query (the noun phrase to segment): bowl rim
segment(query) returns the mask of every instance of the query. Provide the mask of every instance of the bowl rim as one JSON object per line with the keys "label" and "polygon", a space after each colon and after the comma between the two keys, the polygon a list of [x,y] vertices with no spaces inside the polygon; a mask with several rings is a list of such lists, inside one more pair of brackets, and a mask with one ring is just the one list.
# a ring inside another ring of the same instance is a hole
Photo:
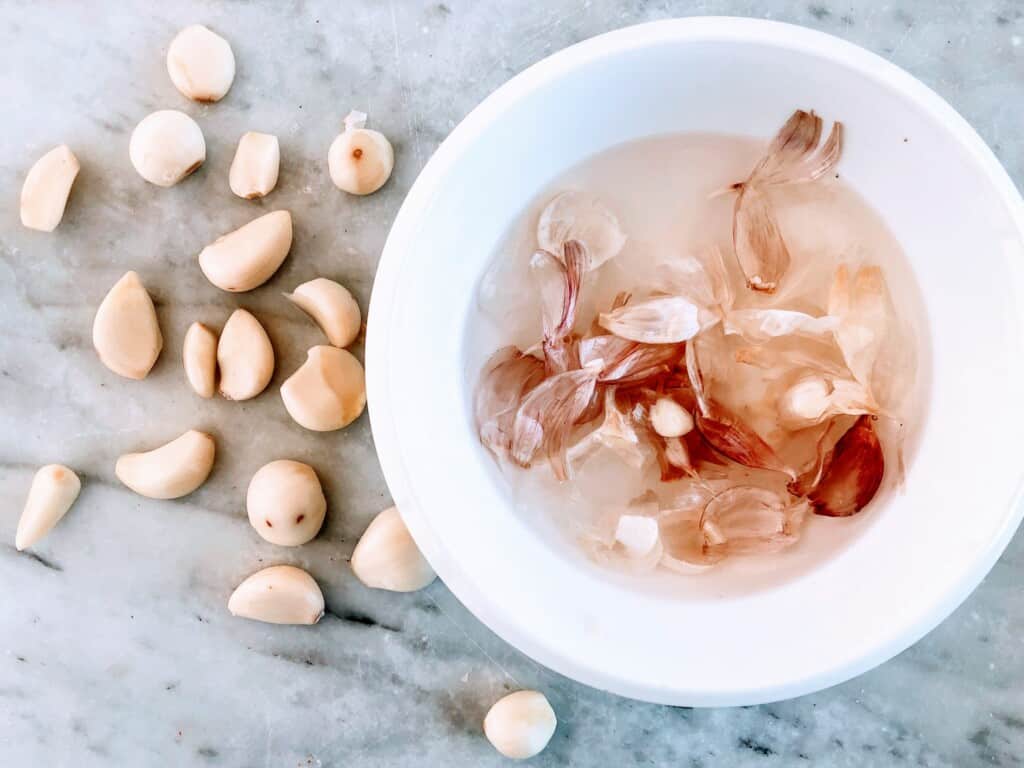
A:
{"label": "bowl rim", "polygon": [[539,642],[502,613],[497,602],[482,593],[442,545],[409,488],[408,475],[399,447],[396,426],[386,405],[389,386],[389,322],[403,262],[419,226],[418,219],[456,159],[513,102],[562,74],[608,55],[661,43],[729,42],[768,45],[832,60],[899,93],[945,127],[979,167],[1013,219],[1020,239],[1024,242],[1024,201],[1006,170],[970,124],[934,91],[901,68],[869,50],[830,34],[783,22],[724,16],[708,16],[654,21],[607,32],[565,48],[528,67],[492,92],[460,122],[433,154],[413,184],[394,221],[379,261],[368,312],[366,346],[366,382],[371,430],[386,482],[416,543],[452,593],[482,623],[515,648],[546,667],[592,687],[648,702],[705,706],[758,704],[803,695],[844,682],[886,661],[911,646],[951,614],[967,598],[997,561],[1024,517],[1023,488],[1017,490],[1003,527],[934,610],[916,623],[898,627],[883,644],[850,663],[779,686],[735,692],[726,699],[709,693],[702,697],[665,688],[654,688],[580,663],[564,650]]}

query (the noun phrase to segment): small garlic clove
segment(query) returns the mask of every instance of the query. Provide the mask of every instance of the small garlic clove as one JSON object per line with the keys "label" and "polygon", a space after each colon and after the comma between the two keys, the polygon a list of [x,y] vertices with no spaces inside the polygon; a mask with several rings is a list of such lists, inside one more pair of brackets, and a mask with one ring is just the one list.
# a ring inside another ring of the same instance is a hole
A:
{"label": "small garlic clove", "polygon": [[32,167],[26,177],[21,191],[20,208],[21,222],[25,227],[40,231],[51,232],[60,224],[71,188],[80,170],[80,163],[67,145],[61,145],[44,154]]}
{"label": "small garlic clove", "polygon": [[227,399],[237,401],[250,399],[260,394],[270,381],[274,368],[274,351],[265,329],[253,315],[244,309],[236,309],[225,324],[216,347],[216,359],[220,372],[219,392]]}
{"label": "small garlic clove", "polygon": [[201,129],[191,117],[177,110],[160,110],[149,115],[136,126],[130,139],[129,152],[131,163],[139,174],[148,182],[163,187],[173,186],[201,166],[206,157],[206,145]]}
{"label": "small garlic clove", "polygon": [[33,545],[44,537],[62,518],[70,508],[79,495],[81,483],[77,475],[70,469],[61,465],[52,464],[40,468],[35,474],[17,529],[15,543],[18,550],[23,550]]}
{"label": "small garlic clove", "polygon": [[292,216],[287,210],[278,210],[259,217],[238,229],[224,235],[203,249],[198,258],[201,269],[209,281],[223,290],[231,292],[242,292],[252,290],[267,281],[278,269],[288,254],[292,241]]}
{"label": "small garlic clove", "polygon": [[331,431],[347,426],[363,412],[366,402],[365,379],[363,367],[355,357],[345,350],[323,345],[310,348],[304,364],[281,385],[281,396],[287,411],[298,424],[313,431]]}
{"label": "small garlic clove", "polygon": [[280,152],[278,138],[273,135],[256,132],[247,132],[240,139],[229,173],[229,184],[233,194],[246,199],[255,199],[263,197],[273,190],[278,180],[280,160]]}
{"label": "small garlic clove", "polygon": [[790,386],[779,399],[778,406],[780,420],[786,427],[797,428],[816,423],[822,419],[829,407],[831,388],[825,378],[817,375],[808,375]]}
{"label": "small garlic clove", "polygon": [[307,625],[316,624],[324,614],[325,603],[322,592],[314,579],[302,569],[286,564],[263,569],[246,578],[233,592],[228,602],[228,609],[232,615],[269,623]]}
{"label": "small garlic clove", "polygon": [[324,278],[316,278],[300,285],[291,293],[284,296],[305,312],[316,322],[327,337],[331,345],[341,348],[346,347],[354,341],[361,329],[361,314],[359,306],[349,291],[337,282]]}
{"label": "small garlic clove", "polygon": [[201,397],[210,398],[216,393],[216,352],[218,340],[217,335],[214,331],[202,323],[194,321],[187,331],[183,343],[183,363],[187,379],[193,390]]}
{"label": "small garlic clove", "polygon": [[650,407],[650,418],[652,427],[660,436],[669,438],[676,437],[682,437],[694,429],[694,422],[691,414],[671,397],[661,397]]}
{"label": "small garlic clove", "polygon": [[391,507],[377,515],[363,534],[353,552],[350,564],[355,575],[365,586],[399,592],[410,592],[424,588],[435,579],[436,574],[421,553],[395,507]]}
{"label": "small garlic clove", "polygon": [[186,27],[177,34],[170,44],[167,55],[167,69],[174,86],[187,98],[201,102],[215,102],[220,100],[231,87],[235,73],[235,61],[230,44],[223,38],[204,26],[199,24]]}
{"label": "small garlic clove", "polygon": [[145,378],[155,363],[162,348],[163,340],[152,300],[135,271],[129,271],[110,289],[97,311],[93,326],[93,343],[102,363],[112,371],[124,377],[139,380]]}
{"label": "small garlic clove", "polygon": [[655,518],[649,516],[624,514],[619,517],[615,533],[615,540],[630,558],[643,558],[653,553],[660,543],[660,534],[658,522]]}
{"label": "small garlic clove", "polygon": [[331,144],[328,155],[329,172],[333,183],[340,189],[354,195],[367,195],[376,191],[385,184],[392,172],[394,164],[393,147],[384,135],[376,131],[364,128],[366,115],[354,110],[345,120],[346,129]]}
{"label": "small garlic clove", "polygon": [[547,746],[557,727],[556,716],[546,697],[540,691],[516,691],[504,697],[494,704],[488,712],[483,723],[485,735],[498,752],[507,757],[515,759],[525,759],[537,755]]}
{"label": "small garlic clove", "polygon": [[189,430],[171,442],[147,452],[125,454],[118,458],[115,467],[115,474],[124,485],[142,496],[158,499],[175,499],[191,493],[203,484],[211,472],[215,456],[215,441],[211,435],[195,430]]}
{"label": "small garlic clove", "polygon": [[298,546],[311,540],[317,535],[325,518],[326,502],[320,482],[313,468],[306,464],[291,460],[277,460],[266,464],[257,471],[250,482],[247,492],[246,503],[249,522],[260,536],[267,541],[282,546]]}

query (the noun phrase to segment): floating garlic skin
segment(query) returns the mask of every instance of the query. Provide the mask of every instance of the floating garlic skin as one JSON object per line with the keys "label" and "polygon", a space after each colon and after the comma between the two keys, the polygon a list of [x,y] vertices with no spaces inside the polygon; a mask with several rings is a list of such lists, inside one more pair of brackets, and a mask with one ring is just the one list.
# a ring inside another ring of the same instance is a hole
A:
{"label": "floating garlic skin", "polygon": [[568,190],[557,195],[550,201],[539,216],[537,228],[537,242],[540,249],[560,257],[564,243],[574,240],[581,242],[589,253],[590,269],[597,269],[620,252],[627,239],[616,217],[599,198],[580,190]]}
{"label": "floating garlic skin", "polygon": [[337,282],[321,277],[303,283],[285,297],[295,304],[312,318],[326,335],[330,344],[336,347],[343,348],[349,346],[357,337],[361,329],[361,312],[359,306],[349,291]]}
{"label": "floating garlic skin", "polygon": [[215,456],[215,441],[211,435],[195,430],[189,430],[171,442],[147,452],[125,454],[118,458],[115,468],[115,474],[122,483],[140,495],[156,499],[175,499],[191,493],[204,483],[211,472]]}
{"label": "floating garlic skin", "polygon": [[414,542],[396,507],[391,507],[378,514],[370,524],[357,544],[350,561],[353,572],[360,581],[369,587],[399,592],[417,591],[429,585],[437,576]]}
{"label": "floating garlic skin", "polygon": [[216,348],[217,366],[220,372],[219,392],[226,399],[240,401],[254,398],[264,390],[271,380],[275,364],[274,350],[266,331],[257,319],[248,311],[240,308],[234,311],[223,328]]}
{"label": "floating garlic skin", "polygon": [[365,375],[363,367],[353,355],[345,350],[321,344],[308,350],[306,362],[281,385],[281,397],[290,416],[301,426],[314,431],[331,431],[345,427],[361,415],[366,405]]}
{"label": "floating garlic skin", "polygon": [[228,609],[232,615],[273,624],[308,625],[316,624],[324,614],[325,606],[323,595],[319,585],[305,570],[289,565],[278,565],[263,569],[246,578],[234,591],[228,600]]}
{"label": "floating garlic skin", "polygon": [[20,202],[20,216],[22,224],[30,229],[46,232],[54,231],[62,219],[69,194],[80,169],[79,161],[67,145],[60,145],[43,155],[29,170],[22,187]]}
{"label": "floating garlic skin", "polygon": [[394,162],[394,155],[392,146],[386,137],[377,131],[365,128],[366,114],[354,110],[345,118],[345,129],[331,144],[328,154],[329,173],[335,186],[348,193],[361,196],[371,194],[384,185],[392,173]]}
{"label": "floating garlic skin", "polygon": [[292,242],[292,219],[289,211],[278,210],[259,217],[236,230],[222,236],[202,250],[198,257],[200,268],[211,283],[225,291],[234,292],[245,292],[260,286],[272,277],[288,255]]}
{"label": "floating garlic skin", "polygon": [[262,538],[271,543],[283,546],[298,546],[312,540],[320,530],[326,514],[326,502],[319,479],[312,467],[301,462],[290,460],[276,460],[265,465],[256,472],[249,484],[246,499],[247,512],[250,524]]}
{"label": "floating garlic skin", "polygon": [[223,38],[204,26],[196,24],[184,28],[175,36],[169,47],[166,61],[168,73],[175,87],[187,98],[200,102],[217,102],[230,90],[235,74],[235,61],[230,44]]}
{"label": "floating garlic skin", "polygon": [[20,551],[32,546],[44,537],[64,516],[78,497],[81,487],[80,479],[72,470],[63,465],[51,464],[40,468],[34,476],[23,511],[18,523],[15,541],[16,548]]}
{"label": "floating garlic skin", "polygon": [[500,754],[513,759],[528,759],[540,753],[547,746],[557,727],[557,718],[546,697],[541,692],[525,690],[506,695],[492,706],[485,717],[483,726],[486,737]]}
{"label": "floating garlic skin", "polygon": [[194,392],[204,398],[212,398],[216,392],[217,350],[218,342],[217,334],[207,326],[199,322],[194,322],[187,331],[183,343],[183,364],[187,379]]}
{"label": "floating garlic skin", "polygon": [[280,151],[278,138],[274,135],[256,132],[246,132],[240,139],[229,172],[229,186],[234,194],[245,199],[256,199],[264,197],[274,189],[278,180],[280,161]]}
{"label": "floating garlic skin", "polygon": [[97,311],[93,325],[93,344],[103,364],[113,372],[127,378],[139,380],[145,378],[155,363],[162,349],[163,341],[153,302],[135,271],[128,271],[108,292]]}
{"label": "floating garlic skin", "polygon": [[657,433],[663,437],[681,437],[693,430],[694,426],[693,416],[677,402],[669,397],[660,397],[650,408],[650,418],[652,426]]}
{"label": "floating garlic skin", "polygon": [[130,139],[129,154],[132,165],[143,179],[158,186],[165,187],[173,186],[199,168],[206,159],[206,145],[201,129],[191,117],[177,110],[160,110],[145,117],[135,128]]}

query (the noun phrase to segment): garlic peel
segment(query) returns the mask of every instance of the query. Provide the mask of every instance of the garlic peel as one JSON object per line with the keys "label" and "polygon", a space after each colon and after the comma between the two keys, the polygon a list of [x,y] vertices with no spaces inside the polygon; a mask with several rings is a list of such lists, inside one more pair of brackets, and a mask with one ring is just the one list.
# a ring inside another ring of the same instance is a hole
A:
{"label": "garlic peel", "polygon": [[283,295],[310,316],[326,335],[331,345],[342,348],[351,344],[359,334],[361,327],[361,313],[358,305],[349,291],[337,282],[324,278],[317,278],[300,285],[290,294]]}
{"label": "garlic peel", "polygon": [[231,292],[243,292],[251,290],[266,282],[277,270],[287,256],[292,243],[292,220],[290,212],[282,209],[256,218],[240,228],[222,236],[202,250],[198,258],[201,269],[209,281],[223,290]]}
{"label": "garlic peel", "polygon": [[483,725],[485,735],[499,753],[513,759],[525,759],[537,755],[547,746],[557,727],[557,718],[546,697],[541,692],[524,690],[507,695],[494,704],[486,715]]}
{"label": "garlic peel", "polygon": [[93,325],[93,343],[103,365],[119,375],[136,380],[145,378],[155,363],[162,349],[163,341],[153,302],[135,271],[128,271],[108,292],[97,311]]}
{"label": "garlic peel", "polygon": [[391,507],[377,515],[368,527],[355,547],[350,562],[353,572],[368,587],[400,592],[416,591],[429,585],[437,576],[414,542],[396,507]]}
{"label": "garlic peel", "polygon": [[167,187],[173,186],[200,167],[206,158],[206,145],[202,132],[197,123],[185,113],[175,110],[160,110],[145,117],[134,129],[129,143],[129,154],[132,165],[143,179],[158,186]]}
{"label": "garlic peel", "polygon": [[274,135],[255,132],[246,132],[240,139],[229,172],[229,186],[234,194],[245,199],[255,199],[263,197],[273,190],[278,180],[280,161],[280,151],[278,138]]}
{"label": "garlic peel", "polygon": [[175,37],[169,46],[166,61],[168,73],[175,87],[185,96],[198,102],[215,102],[220,100],[230,88],[235,74],[235,61],[230,44],[223,38],[204,26],[196,24],[184,28]]}
{"label": "garlic peel", "polygon": [[246,578],[234,591],[228,600],[228,609],[232,615],[275,624],[313,625],[317,623],[324,614],[325,605],[322,591],[314,579],[302,569],[286,564],[263,569]]}
{"label": "garlic peel", "polygon": [[394,164],[394,154],[392,146],[386,137],[378,131],[364,128],[366,117],[364,113],[352,111],[345,121],[345,129],[331,144],[328,154],[329,173],[333,182],[339,189],[355,195],[367,195],[376,191],[385,184],[392,172]]}
{"label": "garlic peel", "polygon": [[287,411],[298,424],[313,431],[331,431],[347,426],[363,412],[366,403],[365,376],[363,367],[355,357],[345,350],[321,344],[308,350],[306,362],[281,385],[281,396]]}
{"label": "garlic peel", "polygon": [[201,397],[212,398],[216,391],[217,348],[218,342],[217,334],[207,326],[199,322],[194,322],[186,333],[183,344],[183,363],[187,379],[193,390]]}
{"label": "garlic peel", "polygon": [[317,535],[325,518],[326,502],[319,479],[312,467],[301,462],[290,460],[277,460],[264,465],[255,473],[248,487],[246,501],[249,522],[260,536],[271,543],[283,546],[298,546],[311,540]]}
{"label": "garlic peel", "polygon": [[173,499],[187,495],[202,485],[210,474],[215,459],[215,442],[211,435],[195,430],[189,430],[171,442],[147,452],[125,454],[118,458],[115,467],[115,474],[122,483],[142,496],[158,499]]}
{"label": "garlic peel", "polygon": [[40,231],[51,232],[58,226],[62,218],[71,188],[80,170],[79,161],[67,145],[60,145],[43,155],[30,169],[23,184],[20,201],[20,215],[22,224],[28,228]]}
{"label": "garlic peel", "polygon": [[17,528],[15,544],[19,551],[26,549],[42,539],[62,518],[70,508],[79,495],[81,483],[77,475],[66,466],[52,464],[40,468],[34,476],[24,508]]}
{"label": "garlic peel", "polygon": [[273,347],[265,330],[259,321],[245,309],[236,309],[225,324],[217,343],[216,358],[220,374],[219,391],[226,399],[239,401],[250,399],[260,394],[270,382],[273,374],[275,362]]}

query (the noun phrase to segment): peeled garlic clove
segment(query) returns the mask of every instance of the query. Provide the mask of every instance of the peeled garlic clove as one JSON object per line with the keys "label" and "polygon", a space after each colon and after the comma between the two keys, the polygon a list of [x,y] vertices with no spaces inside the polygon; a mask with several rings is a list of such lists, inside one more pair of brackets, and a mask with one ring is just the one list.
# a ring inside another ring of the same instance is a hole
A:
{"label": "peeled garlic clove", "polygon": [[157,499],[172,499],[184,496],[194,491],[204,483],[212,469],[215,456],[215,442],[211,435],[195,430],[189,430],[171,442],[147,452],[125,454],[118,458],[115,468],[115,474],[122,483],[140,495]]}
{"label": "peeled garlic clove", "polygon": [[366,404],[365,378],[363,367],[355,357],[345,350],[323,345],[310,348],[302,366],[285,381],[281,388],[281,395],[287,411],[298,424],[313,431],[331,431],[347,426],[361,414]]}
{"label": "peeled garlic clove", "polygon": [[331,345],[342,348],[352,343],[358,335],[361,327],[361,314],[359,306],[348,290],[338,283],[325,278],[317,278],[300,285],[290,294],[285,294],[286,297],[304,311],[316,322],[327,337]]}
{"label": "peeled garlic clove", "polygon": [[145,378],[155,363],[162,348],[163,340],[152,300],[135,272],[130,270],[111,288],[98,309],[93,323],[93,343],[102,363],[118,375],[137,380]]}
{"label": "peeled garlic clove", "polygon": [[280,565],[266,568],[248,577],[233,592],[228,603],[228,609],[232,615],[275,624],[288,624],[311,625],[317,623],[323,615],[325,606],[322,592],[314,579],[302,569],[287,565]]}
{"label": "peeled garlic clove", "polygon": [[194,391],[201,397],[212,398],[216,390],[216,361],[217,336],[215,332],[200,322],[194,322],[189,328],[183,341],[183,362],[187,380]]}
{"label": "peeled garlic clove", "polygon": [[312,540],[321,528],[326,513],[326,502],[319,479],[311,466],[300,462],[289,460],[278,460],[269,463],[260,468],[253,477],[248,487],[246,503],[249,521],[260,536],[271,543],[286,546],[297,546]]}
{"label": "peeled garlic clove", "polygon": [[365,128],[366,114],[353,110],[345,120],[345,130],[332,142],[328,155],[329,172],[333,182],[339,189],[355,195],[368,195],[378,190],[388,179],[392,173],[394,162],[393,148],[387,138],[379,132]]}
{"label": "peeled garlic clove", "polygon": [[279,210],[259,217],[238,229],[222,236],[202,250],[198,258],[201,269],[209,281],[224,291],[241,292],[252,290],[267,281],[278,269],[288,254],[292,241],[292,220],[289,211]]}
{"label": "peeled garlic clove", "polygon": [[691,414],[671,397],[661,397],[650,407],[650,418],[651,424],[655,431],[664,438],[681,437],[692,431],[694,424]]}
{"label": "peeled garlic clove", "polygon": [[619,517],[615,533],[615,540],[631,558],[642,558],[650,554],[659,546],[659,525],[656,519],[648,516],[627,514]]}
{"label": "peeled garlic clove", "polygon": [[504,697],[494,704],[486,715],[483,726],[487,738],[499,753],[507,757],[515,759],[525,759],[537,755],[547,746],[557,726],[557,720],[554,712],[545,696],[538,691],[518,691]]}
{"label": "peeled garlic clove", "polygon": [[136,170],[146,181],[162,187],[171,187],[195,171],[206,159],[206,146],[202,132],[197,123],[189,116],[177,110],[160,110],[149,115],[136,126],[130,139],[129,152],[131,162]]}
{"label": "peeled garlic clove", "polygon": [[247,132],[240,139],[229,173],[229,184],[233,193],[240,197],[247,199],[261,198],[273,190],[278,180],[280,159],[279,143],[276,136],[257,132]]}
{"label": "peeled garlic clove", "polygon": [[421,553],[395,507],[391,507],[377,515],[367,528],[353,552],[350,563],[354,573],[360,581],[369,587],[399,592],[410,592],[424,588],[435,579],[436,574]]}
{"label": "peeled garlic clove", "polygon": [[170,44],[167,55],[167,69],[174,86],[187,98],[201,102],[217,102],[226,94],[232,84],[235,73],[235,61],[230,44],[223,38],[202,25],[191,25],[181,30]]}
{"label": "peeled garlic clove", "polygon": [[57,524],[70,508],[79,495],[81,483],[77,475],[70,469],[61,465],[52,464],[42,467],[35,475],[17,529],[15,543],[18,550],[24,550],[39,541]]}
{"label": "peeled garlic clove", "polygon": [[263,327],[253,315],[244,309],[237,309],[230,316],[221,333],[216,350],[216,358],[220,373],[220,383],[219,388],[221,395],[230,400],[246,400],[255,397],[265,389],[272,376],[274,368],[274,352],[270,340]]}
{"label": "peeled garlic clove", "polygon": [[26,177],[21,191],[20,212],[22,224],[27,228],[48,232],[53,231],[61,221],[71,188],[80,170],[79,162],[68,146],[62,144],[43,155],[32,167]]}

